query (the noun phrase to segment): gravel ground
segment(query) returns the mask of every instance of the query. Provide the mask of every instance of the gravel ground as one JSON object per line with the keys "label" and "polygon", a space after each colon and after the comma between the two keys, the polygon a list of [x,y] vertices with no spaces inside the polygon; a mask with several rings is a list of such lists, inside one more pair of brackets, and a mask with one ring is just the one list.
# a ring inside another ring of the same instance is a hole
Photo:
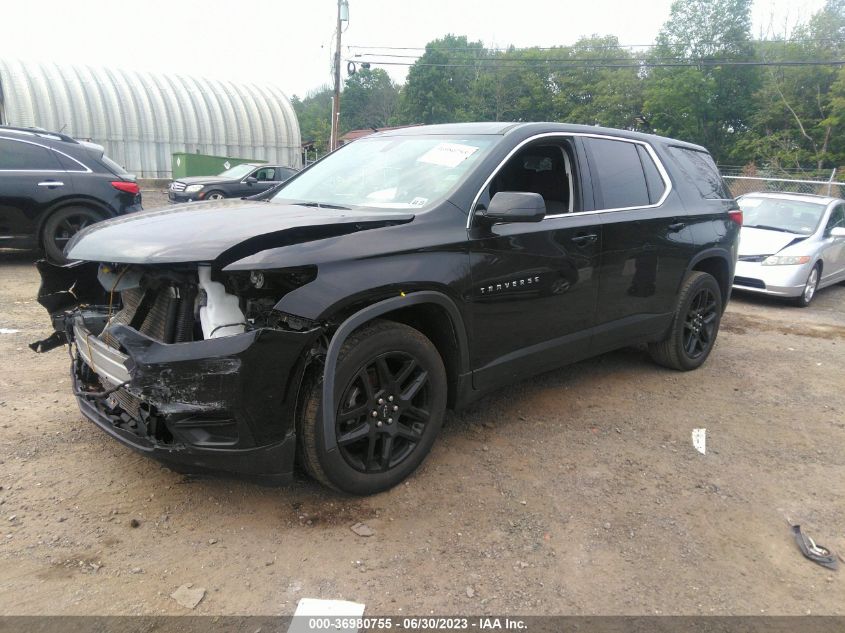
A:
{"label": "gravel ground", "polygon": [[142,205],[145,210],[168,206],[169,203],[166,189],[152,188],[145,188],[142,183]]}
{"label": "gravel ground", "polygon": [[[787,516],[832,550],[845,553],[845,394],[841,372],[845,355],[845,286],[822,291],[811,308],[802,310],[759,298],[738,297],[730,304],[714,354],[701,370],[681,374],[654,366],[641,349],[624,349],[507,388],[450,418],[428,461],[405,485],[367,499],[334,495],[302,477],[288,488],[269,488],[223,479],[179,476],[115,442],[81,418],[70,392],[64,351],[35,356],[25,345],[50,333],[46,315],[34,300],[38,283],[31,253],[0,255],[0,419],[0,614],[188,614],[169,594],[185,583],[206,590],[196,614],[290,614],[301,597],[341,598],[365,602],[368,614],[845,614],[844,577],[803,559],[790,537]],[[707,456],[695,452],[689,436],[695,427],[707,427]],[[375,533],[361,538],[349,527],[364,521]]]}

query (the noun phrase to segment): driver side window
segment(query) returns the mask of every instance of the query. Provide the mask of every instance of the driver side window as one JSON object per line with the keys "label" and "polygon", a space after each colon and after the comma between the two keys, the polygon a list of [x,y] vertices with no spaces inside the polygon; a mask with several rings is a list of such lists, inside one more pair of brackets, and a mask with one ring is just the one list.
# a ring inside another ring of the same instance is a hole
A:
{"label": "driver side window", "polygon": [[275,174],[276,170],[272,167],[267,167],[265,168],[261,168],[256,171],[252,174],[258,181],[276,181]]}
{"label": "driver side window", "polygon": [[495,194],[502,191],[537,193],[543,197],[548,215],[555,215],[580,211],[580,200],[575,189],[576,178],[573,173],[573,154],[571,145],[565,140],[545,140],[527,145],[510,158],[494,177],[481,201],[486,207]]}
{"label": "driver side window", "polygon": [[832,211],[824,232],[829,233],[833,228],[840,227],[845,227],[845,206],[840,204],[835,208]]}

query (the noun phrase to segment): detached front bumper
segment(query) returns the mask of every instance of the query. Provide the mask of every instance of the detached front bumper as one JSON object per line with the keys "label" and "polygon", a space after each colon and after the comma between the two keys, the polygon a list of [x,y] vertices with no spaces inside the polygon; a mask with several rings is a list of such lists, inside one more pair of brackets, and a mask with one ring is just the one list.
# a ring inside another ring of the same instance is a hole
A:
{"label": "detached front bumper", "polygon": [[801,295],[811,269],[811,263],[801,265],[765,266],[757,262],[750,262],[738,261],[736,265],[733,288],[737,290],[783,297],[796,297]]}
{"label": "detached front bumper", "polygon": [[118,341],[125,354],[91,333],[86,322],[93,317],[77,310],[66,317],[66,339],[76,347],[72,369],[73,388],[82,414],[121,443],[157,459],[181,472],[220,471],[281,484],[290,479],[294,465],[296,396],[312,344],[320,334],[318,330],[294,332],[263,328],[237,335],[189,343],[162,344],[123,324],[108,329],[111,337]]}

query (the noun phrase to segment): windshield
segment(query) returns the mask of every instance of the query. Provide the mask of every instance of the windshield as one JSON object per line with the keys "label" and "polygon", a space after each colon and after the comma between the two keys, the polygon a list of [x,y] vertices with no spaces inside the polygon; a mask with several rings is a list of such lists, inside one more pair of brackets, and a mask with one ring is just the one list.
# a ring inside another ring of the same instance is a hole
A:
{"label": "windshield", "polygon": [[815,232],[818,226],[826,207],[824,203],[819,203],[776,198],[750,197],[743,197],[737,200],[743,212],[743,227],[758,228],[788,232],[803,235],[809,235]]}
{"label": "windshield", "polygon": [[450,137],[429,135],[385,137],[358,140],[328,156],[281,188],[273,200],[298,203],[336,205],[345,207],[360,206],[396,209],[421,208],[445,198],[494,143],[497,137],[485,136]]}
{"label": "windshield", "polygon": [[220,177],[230,179],[239,179],[245,176],[255,169],[255,165],[245,164],[239,164],[217,175]]}

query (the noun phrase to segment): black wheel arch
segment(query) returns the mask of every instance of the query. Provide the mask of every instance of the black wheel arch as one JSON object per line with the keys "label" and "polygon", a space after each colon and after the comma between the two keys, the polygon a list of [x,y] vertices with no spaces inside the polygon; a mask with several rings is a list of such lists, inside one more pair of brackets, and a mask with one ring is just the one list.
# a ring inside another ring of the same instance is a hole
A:
{"label": "black wheel arch", "polygon": [[[432,290],[422,290],[384,299],[360,309],[346,317],[335,330],[329,342],[323,367],[322,398],[323,425],[326,451],[331,451],[337,448],[334,436],[334,379],[341,348],[351,334],[366,324],[378,318],[397,321],[415,327],[430,339],[440,354],[446,368],[449,388],[448,401],[452,407],[459,398],[461,377],[469,373],[469,347],[463,318],[455,302],[447,294]],[[448,324],[449,329],[445,332],[442,327]]]}
{"label": "black wheel arch", "polygon": [[714,277],[721,291],[722,309],[724,311],[731,295],[734,266],[732,264],[733,259],[729,251],[721,248],[710,248],[699,253],[689,262],[684,279],[691,271],[699,271],[707,273]]}

